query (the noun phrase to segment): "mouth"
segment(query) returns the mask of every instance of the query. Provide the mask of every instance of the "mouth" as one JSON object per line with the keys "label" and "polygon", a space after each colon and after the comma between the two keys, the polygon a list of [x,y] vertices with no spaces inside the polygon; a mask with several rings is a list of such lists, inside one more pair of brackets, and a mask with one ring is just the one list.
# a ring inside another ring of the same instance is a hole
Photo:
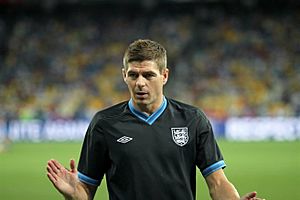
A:
{"label": "mouth", "polygon": [[147,97],[148,95],[148,93],[147,92],[139,91],[137,92],[135,92],[135,94],[137,98],[142,98],[142,99]]}

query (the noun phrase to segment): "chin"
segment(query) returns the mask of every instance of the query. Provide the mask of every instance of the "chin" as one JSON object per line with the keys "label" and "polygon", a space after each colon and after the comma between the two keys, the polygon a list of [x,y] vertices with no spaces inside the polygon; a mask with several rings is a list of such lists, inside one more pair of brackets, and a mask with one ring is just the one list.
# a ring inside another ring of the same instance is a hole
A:
{"label": "chin", "polygon": [[150,101],[147,99],[135,99],[135,103],[139,105],[145,105],[149,104]]}
{"label": "chin", "polygon": [[137,99],[134,101],[138,104],[147,104],[149,101],[146,99]]}

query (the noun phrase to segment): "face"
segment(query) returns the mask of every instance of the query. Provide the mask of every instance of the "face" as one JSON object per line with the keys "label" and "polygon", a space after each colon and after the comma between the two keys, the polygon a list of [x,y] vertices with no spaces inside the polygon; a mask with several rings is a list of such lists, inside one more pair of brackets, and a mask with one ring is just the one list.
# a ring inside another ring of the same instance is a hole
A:
{"label": "face", "polygon": [[166,83],[168,79],[168,69],[164,69],[161,73],[155,61],[143,61],[141,62],[132,62],[128,64],[128,68],[126,71],[123,67],[122,74],[123,72],[123,78],[128,87],[134,106],[141,111],[150,114],[154,112],[161,104],[163,100],[163,87]]}

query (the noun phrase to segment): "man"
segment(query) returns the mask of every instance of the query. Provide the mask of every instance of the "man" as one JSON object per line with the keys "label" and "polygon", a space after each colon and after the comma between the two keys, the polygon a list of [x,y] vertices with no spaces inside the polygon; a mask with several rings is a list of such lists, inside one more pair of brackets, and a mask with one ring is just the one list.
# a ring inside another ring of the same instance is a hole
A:
{"label": "man", "polygon": [[167,57],[165,48],[153,40],[138,40],[130,44],[124,55],[122,72],[124,80],[128,87],[131,96],[130,100],[113,106],[97,113],[92,120],[87,131],[84,141],[77,172],[74,159],[70,161],[70,170],[66,170],[57,160],[49,160],[47,165],[48,177],[59,192],[67,199],[85,200],[94,198],[95,193],[105,173],[110,200],[151,200],[155,199],[168,200],[195,200],[196,182],[196,166],[199,168],[207,183],[211,197],[215,200],[233,200],[237,199],[250,200],[260,200],[256,196],[256,192],[250,193],[241,198],[235,188],[227,179],[223,172],[225,163],[215,140],[211,125],[203,112],[192,106],[165,97],[163,93],[163,87],[168,81],[169,70],[167,66]]}

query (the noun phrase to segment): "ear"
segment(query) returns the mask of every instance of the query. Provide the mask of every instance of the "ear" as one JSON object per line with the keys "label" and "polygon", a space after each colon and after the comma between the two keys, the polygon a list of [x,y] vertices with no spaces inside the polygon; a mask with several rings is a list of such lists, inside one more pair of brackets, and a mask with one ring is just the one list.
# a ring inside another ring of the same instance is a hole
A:
{"label": "ear", "polygon": [[165,85],[167,83],[169,75],[169,69],[167,68],[165,69],[164,69],[162,74],[163,76],[163,84]]}
{"label": "ear", "polygon": [[124,82],[126,83],[126,76],[127,78],[125,68],[123,66],[122,70],[122,74]]}

